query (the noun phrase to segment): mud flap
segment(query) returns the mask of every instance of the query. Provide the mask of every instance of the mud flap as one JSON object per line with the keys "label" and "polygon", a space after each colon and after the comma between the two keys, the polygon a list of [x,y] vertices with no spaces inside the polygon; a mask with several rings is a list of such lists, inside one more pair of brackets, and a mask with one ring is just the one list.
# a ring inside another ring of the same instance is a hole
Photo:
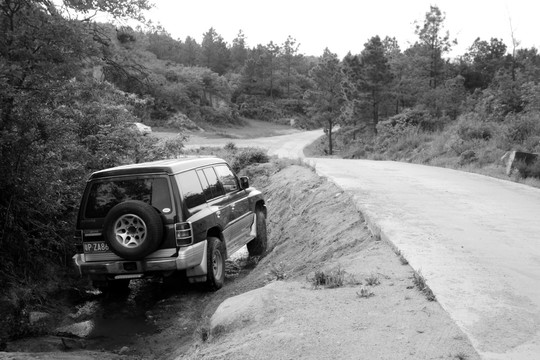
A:
{"label": "mud flap", "polygon": [[200,264],[191,268],[186,269],[186,275],[188,279],[189,283],[196,283],[205,282],[207,279],[207,248],[208,244],[206,240],[204,243],[204,250],[202,258]]}

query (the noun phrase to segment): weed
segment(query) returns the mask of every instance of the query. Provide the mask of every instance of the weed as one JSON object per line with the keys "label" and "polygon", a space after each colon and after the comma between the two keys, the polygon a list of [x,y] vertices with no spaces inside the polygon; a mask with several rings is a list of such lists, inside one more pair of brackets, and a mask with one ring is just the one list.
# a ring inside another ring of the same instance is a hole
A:
{"label": "weed", "polygon": [[364,286],[362,286],[359,292],[356,292],[357,296],[360,298],[368,298],[374,296],[374,293],[368,288]]}
{"label": "weed", "polygon": [[395,247],[394,252],[398,257],[402,265],[408,265],[409,263],[407,259],[404,256],[401,250],[400,250],[396,248]]}
{"label": "weed", "polygon": [[237,150],[237,147],[235,143],[233,142],[228,142],[224,147],[224,149],[229,151],[233,151]]}
{"label": "weed", "polygon": [[421,273],[420,271],[413,273],[413,282],[416,287],[425,295],[427,300],[430,301],[434,301],[437,299],[436,298],[432,291],[427,284],[425,279]]}
{"label": "weed", "polygon": [[332,270],[327,273],[321,270],[317,270],[314,275],[310,280],[308,277],[308,281],[311,282],[314,288],[324,287],[329,288],[333,288],[342,287],[345,283],[345,278],[346,272],[338,266],[336,269]]}
{"label": "weed", "polygon": [[375,286],[380,284],[379,276],[373,273],[371,275],[365,278],[365,281],[367,285],[371,286]]}
{"label": "weed", "polygon": [[271,278],[271,279],[280,280],[285,280],[286,276],[285,268],[283,264],[279,263],[278,265],[272,264],[271,267],[269,274]]}
{"label": "weed", "polygon": [[225,263],[225,276],[228,278],[236,278],[240,273],[242,269],[242,267],[240,263],[240,260],[232,260],[228,259]]}
{"label": "weed", "polygon": [[454,358],[460,360],[464,360],[468,359],[469,356],[463,352],[460,352],[456,354],[455,353]]}

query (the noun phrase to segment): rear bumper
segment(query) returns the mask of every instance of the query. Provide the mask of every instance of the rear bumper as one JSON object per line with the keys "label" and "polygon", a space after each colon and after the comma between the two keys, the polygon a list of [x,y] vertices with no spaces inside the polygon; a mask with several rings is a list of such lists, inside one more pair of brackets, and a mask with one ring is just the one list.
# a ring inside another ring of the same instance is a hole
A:
{"label": "rear bumper", "polygon": [[73,256],[74,265],[78,272],[81,276],[110,277],[129,278],[132,274],[134,278],[151,273],[168,272],[178,270],[187,270],[203,266],[206,270],[206,257],[207,241],[205,240],[196,244],[187,247],[183,247],[178,251],[178,255],[174,257],[150,258],[135,261],[123,260],[91,261],[87,261],[84,254],[77,254]]}

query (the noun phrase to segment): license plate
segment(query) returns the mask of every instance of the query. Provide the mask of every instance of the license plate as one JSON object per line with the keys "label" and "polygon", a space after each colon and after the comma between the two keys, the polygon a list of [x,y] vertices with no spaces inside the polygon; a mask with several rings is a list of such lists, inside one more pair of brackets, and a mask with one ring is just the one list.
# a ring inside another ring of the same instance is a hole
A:
{"label": "license plate", "polygon": [[83,244],[84,253],[100,253],[109,252],[109,248],[108,245],[104,242],[87,242]]}

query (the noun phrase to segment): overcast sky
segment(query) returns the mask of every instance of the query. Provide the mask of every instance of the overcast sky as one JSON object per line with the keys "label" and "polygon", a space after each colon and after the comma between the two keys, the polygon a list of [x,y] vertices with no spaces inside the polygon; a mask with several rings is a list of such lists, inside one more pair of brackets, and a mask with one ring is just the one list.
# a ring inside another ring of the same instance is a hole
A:
{"label": "overcast sky", "polygon": [[189,35],[201,43],[203,34],[212,26],[230,45],[240,29],[244,32],[249,47],[271,42],[282,44],[289,34],[294,37],[300,45],[300,52],[307,55],[322,55],[325,46],[342,58],[349,50],[354,54],[360,53],[368,39],[375,35],[397,37],[402,51],[416,41],[414,21],[423,22],[430,5],[437,5],[446,15],[445,25],[452,39],[457,39],[458,43],[451,55],[462,55],[478,36],[484,41],[495,37],[503,40],[510,51],[512,46],[510,18],[515,38],[521,42],[521,47],[540,47],[540,2],[532,0],[467,0],[360,0],[356,1],[348,0],[311,1],[297,0],[154,0],[156,7],[151,13],[152,21],[161,23],[174,38],[183,40]]}

